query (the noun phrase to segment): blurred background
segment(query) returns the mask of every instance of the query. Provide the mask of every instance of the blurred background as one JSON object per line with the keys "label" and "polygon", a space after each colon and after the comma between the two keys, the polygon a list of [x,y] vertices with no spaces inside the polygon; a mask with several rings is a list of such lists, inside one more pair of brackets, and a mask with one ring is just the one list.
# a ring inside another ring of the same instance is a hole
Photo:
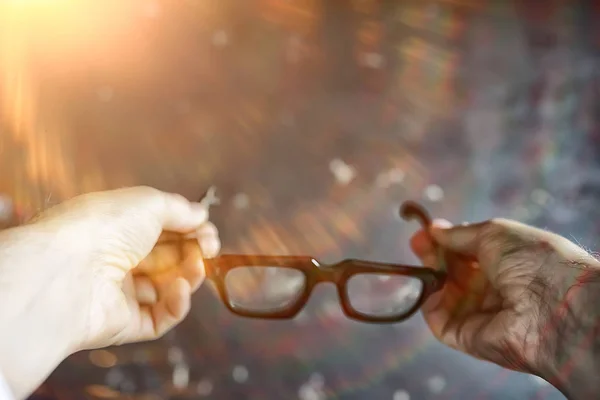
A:
{"label": "blurred background", "polygon": [[[221,231],[225,253],[308,254],[326,262],[348,257],[417,264],[407,245],[417,225],[400,221],[396,212],[402,200],[421,200],[435,216],[458,222],[505,216],[553,230],[597,250],[600,190],[600,91],[597,60],[600,41],[600,7],[596,1],[365,0],[0,0],[0,218],[5,226],[17,223],[60,201],[84,192],[142,184],[196,198],[214,183],[223,202],[210,215]],[[158,342],[76,354],[62,364],[34,397],[41,399],[349,399],[560,399],[564,398],[542,379],[511,372],[464,356],[435,343],[419,314],[403,324],[380,326],[351,322],[342,315],[334,289],[325,286],[314,293],[306,310],[290,322],[273,322],[243,319],[230,314],[206,287],[194,297],[192,313],[180,327]]]}

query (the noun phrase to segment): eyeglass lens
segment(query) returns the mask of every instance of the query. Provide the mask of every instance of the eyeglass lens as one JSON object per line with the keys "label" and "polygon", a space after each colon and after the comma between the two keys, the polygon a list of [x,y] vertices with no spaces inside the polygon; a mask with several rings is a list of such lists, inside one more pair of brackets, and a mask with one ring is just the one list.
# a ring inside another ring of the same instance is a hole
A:
{"label": "eyeglass lens", "polygon": [[303,293],[306,286],[306,277],[301,271],[289,268],[267,266],[263,267],[249,266],[239,266],[229,271],[225,277],[225,288],[231,305],[235,308],[253,312],[266,313],[284,310],[293,305]]}
{"label": "eyeglass lens", "polygon": [[423,284],[420,279],[402,275],[370,274],[358,274],[354,275],[347,281],[346,288],[350,304],[353,309],[359,313],[369,316],[382,318],[402,315],[411,310],[417,303],[423,290]]}
{"label": "eyeglass lens", "polygon": [[[252,312],[266,314],[284,310],[295,305],[306,289],[306,277],[304,273],[298,270],[290,268],[266,266],[239,266],[229,271],[225,277],[225,289],[231,306],[237,309]],[[413,308],[417,303],[423,290],[423,284],[420,279],[408,276],[370,273],[353,275],[346,283],[346,290],[351,307],[358,313],[368,316],[380,318],[399,316],[404,314]]]}

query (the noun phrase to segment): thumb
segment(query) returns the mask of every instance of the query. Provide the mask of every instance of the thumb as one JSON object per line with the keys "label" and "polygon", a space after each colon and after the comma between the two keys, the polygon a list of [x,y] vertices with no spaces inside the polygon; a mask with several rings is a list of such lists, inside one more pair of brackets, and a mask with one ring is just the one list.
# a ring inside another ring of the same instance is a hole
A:
{"label": "thumb", "polygon": [[480,222],[482,223],[469,224],[447,228],[437,226],[433,226],[430,230],[431,235],[438,244],[449,250],[467,255],[477,255],[482,243],[482,240],[485,236],[486,228],[490,224],[487,222]]}
{"label": "thumb", "polygon": [[[111,235],[113,235],[111,243],[121,243],[110,250],[115,252],[122,257],[126,255],[123,259],[122,270],[128,270],[135,267],[151,253],[163,231],[175,232],[185,234],[196,230],[208,220],[208,208],[203,204],[190,202],[184,197],[178,194],[164,192],[150,187],[133,187],[99,194],[101,202],[110,203],[110,209],[119,208],[119,218],[112,226]],[[173,253],[175,258],[179,258],[179,248],[175,246],[168,251]]]}
{"label": "thumb", "polygon": [[171,193],[159,192],[159,196],[162,196],[162,201],[159,201],[154,211],[163,230],[185,233],[196,229],[208,220],[208,208],[205,204],[189,202],[185,197],[180,195]]}

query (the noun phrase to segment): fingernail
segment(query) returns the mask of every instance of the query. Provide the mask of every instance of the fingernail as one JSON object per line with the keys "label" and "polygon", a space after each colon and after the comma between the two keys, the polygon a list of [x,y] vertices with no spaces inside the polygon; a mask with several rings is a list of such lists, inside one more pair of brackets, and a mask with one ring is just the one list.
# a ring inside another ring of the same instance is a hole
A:
{"label": "fingernail", "polygon": [[207,222],[203,224],[197,229],[197,233],[198,237],[207,238],[209,238],[218,237],[219,233],[218,230],[215,225],[209,222]]}
{"label": "fingernail", "polygon": [[211,258],[215,257],[219,253],[221,245],[219,238],[211,238],[209,239],[200,240],[200,244],[204,257]]}
{"label": "fingernail", "polygon": [[433,226],[433,228],[438,228],[445,229],[450,228],[454,225],[452,223],[444,219],[435,219],[432,224]]}
{"label": "fingernail", "polygon": [[429,232],[431,236],[435,237],[433,238],[439,237],[439,236],[444,234],[444,231],[448,230],[451,226],[432,226]]}

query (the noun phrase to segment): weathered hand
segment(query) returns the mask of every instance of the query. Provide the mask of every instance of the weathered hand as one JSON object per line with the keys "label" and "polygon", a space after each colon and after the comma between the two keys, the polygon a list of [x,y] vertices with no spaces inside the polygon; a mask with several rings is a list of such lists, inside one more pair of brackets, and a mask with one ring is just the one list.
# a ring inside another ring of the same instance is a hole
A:
{"label": "weathered hand", "polygon": [[561,236],[513,221],[502,219],[496,219],[485,222],[452,227],[447,221],[437,221],[429,234],[423,231],[415,233],[410,244],[425,265],[439,269],[432,239],[446,250],[448,280],[443,290],[430,298],[423,308],[425,318],[435,336],[450,347],[514,370],[536,374],[553,383],[567,395],[580,398],[597,394],[600,387],[595,376],[600,370],[600,352],[594,348],[600,344],[596,320],[600,312],[596,305],[600,299],[600,264],[584,250]]}

